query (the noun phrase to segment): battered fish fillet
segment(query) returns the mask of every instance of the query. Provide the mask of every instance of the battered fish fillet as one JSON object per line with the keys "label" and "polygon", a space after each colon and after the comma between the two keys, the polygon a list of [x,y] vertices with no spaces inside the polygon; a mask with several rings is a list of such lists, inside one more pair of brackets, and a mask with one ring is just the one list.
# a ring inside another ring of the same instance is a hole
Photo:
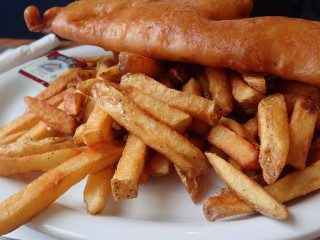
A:
{"label": "battered fish fillet", "polygon": [[[214,5],[209,3],[223,4],[230,1],[198,1],[140,0],[132,1],[118,0],[90,1],[77,1],[61,9],[56,15],[52,21],[47,19],[47,30],[50,26],[52,31],[62,37],[88,44],[100,46],[105,49],[117,51],[129,51],[153,58],[190,62],[209,66],[230,68],[242,72],[260,72],[273,74],[286,79],[291,79],[320,86],[320,23],[306,20],[281,17],[263,17],[232,20],[215,21],[211,19],[222,19],[221,15],[215,18],[219,14]],[[26,9],[26,22],[31,30],[32,25],[27,12],[36,10]]]}

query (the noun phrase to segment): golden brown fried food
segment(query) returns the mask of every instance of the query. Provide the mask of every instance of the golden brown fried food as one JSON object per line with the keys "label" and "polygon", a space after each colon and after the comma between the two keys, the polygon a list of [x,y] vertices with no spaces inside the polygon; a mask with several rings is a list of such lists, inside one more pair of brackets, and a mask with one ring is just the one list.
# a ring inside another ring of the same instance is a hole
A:
{"label": "golden brown fried food", "polygon": [[[227,18],[244,16],[245,9],[249,10],[252,3],[245,0],[233,5],[228,1],[172,1],[166,0],[152,1],[130,0],[132,1],[97,0],[93,1],[76,1],[61,9],[53,20],[45,18],[48,22],[52,20],[51,28],[53,32],[63,37],[77,41],[99,46],[119,52],[128,51],[152,58],[192,62],[204,65],[234,69],[242,73],[247,72],[261,72],[273,74],[286,79],[292,79],[320,86],[320,57],[320,23],[306,20],[281,17],[263,17],[232,20],[213,21],[212,19],[222,19],[221,14]],[[40,16],[29,12],[38,11],[33,8],[27,8],[25,15],[26,22],[30,29],[35,29],[33,22],[38,23],[31,16]],[[223,4],[229,5],[220,12]],[[229,12],[238,12],[231,16]],[[46,28],[42,31],[46,33]]]}

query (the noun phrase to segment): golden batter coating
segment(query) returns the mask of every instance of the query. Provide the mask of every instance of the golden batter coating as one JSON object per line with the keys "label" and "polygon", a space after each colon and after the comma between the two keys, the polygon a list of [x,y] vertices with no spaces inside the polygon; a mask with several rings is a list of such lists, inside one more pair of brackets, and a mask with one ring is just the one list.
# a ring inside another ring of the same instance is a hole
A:
{"label": "golden batter coating", "polygon": [[[216,21],[211,19],[222,19],[222,13],[228,18],[236,11],[232,5],[225,9],[226,13],[217,11],[226,1],[205,0],[201,1],[139,0],[128,1],[122,0],[91,0],[89,1],[77,1],[61,9],[52,21],[51,27],[52,31],[62,37],[116,51],[129,51],[153,58],[191,62],[209,66],[230,68],[242,72],[260,72],[273,74],[286,79],[292,79],[320,86],[320,23],[306,20],[281,17],[264,17]],[[231,1],[244,6],[233,18],[247,15],[252,6],[252,1]],[[30,19],[26,18],[26,22],[30,28]]]}

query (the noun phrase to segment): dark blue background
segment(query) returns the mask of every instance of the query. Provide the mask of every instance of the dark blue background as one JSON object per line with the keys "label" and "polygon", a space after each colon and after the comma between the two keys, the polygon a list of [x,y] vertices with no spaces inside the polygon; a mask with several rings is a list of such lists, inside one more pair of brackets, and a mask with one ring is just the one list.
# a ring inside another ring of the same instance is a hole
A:
{"label": "dark blue background", "polygon": [[[30,33],[24,22],[23,13],[25,8],[30,5],[36,5],[40,10],[41,14],[50,7],[57,6],[64,6],[73,1],[70,0],[48,0],[50,1],[42,0],[0,0],[0,38],[31,38],[35,39],[44,36],[40,33]],[[252,12],[252,16],[285,16],[310,19],[313,20],[320,20],[320,0],[254,0],[255,6]]]}
{"label": "dark blue background", "polygon": [[64,6],[73,1],[71,0],[48,0],[50,1],[44,0],[0,0],[0,38],[29,38],[34,39],[39,38],[44,35],[40,33],[33,33],[29,31],[24,21],[23,15],[25,8],[31,5],[34,5],[38,7],[41,15],[49,8],[56,6]]}

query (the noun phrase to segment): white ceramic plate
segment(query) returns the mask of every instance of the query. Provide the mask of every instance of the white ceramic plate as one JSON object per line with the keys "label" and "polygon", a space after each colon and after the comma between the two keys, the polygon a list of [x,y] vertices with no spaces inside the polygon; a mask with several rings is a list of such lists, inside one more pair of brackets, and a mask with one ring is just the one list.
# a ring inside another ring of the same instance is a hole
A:
{"label": "white ceramic plate", "polygon": [[[60,239],[174,239],[200,239],[204,238],[225,239],[310,239],[320,235],[320,209],[319,205],[320,199],[319,191],[289,203],[290,219],[286,221],[279,221],[255,214],[245,215],[209,223],[202,214],[202,203],[194,205],[177,176],[173,174],[167,177],[150,179],[147,184],[141,185],[138,198],[117,203],[111,199],[103,213],[95,216],[88,214],[85,207],[82,194],[85,182],[83,181],[73,187],[47,209],[28,223],[29,227],[41,232]],[[21,114],[25,108],[23,96],[28,95],[33,96],[38,92],[23,75],[18,74],[18,67],[0,75],[0,122],[1,126]],[[21,177],[9,178],[0,177],[0,200],[4,200],[24,186],[34,175]],[[67,55],[89,56],[106,53],[99,48],[90,46],[82,46],[60,52]],[[212,171],[206,177],[206,187],[202,198],[214,195],[223,185]]]}

